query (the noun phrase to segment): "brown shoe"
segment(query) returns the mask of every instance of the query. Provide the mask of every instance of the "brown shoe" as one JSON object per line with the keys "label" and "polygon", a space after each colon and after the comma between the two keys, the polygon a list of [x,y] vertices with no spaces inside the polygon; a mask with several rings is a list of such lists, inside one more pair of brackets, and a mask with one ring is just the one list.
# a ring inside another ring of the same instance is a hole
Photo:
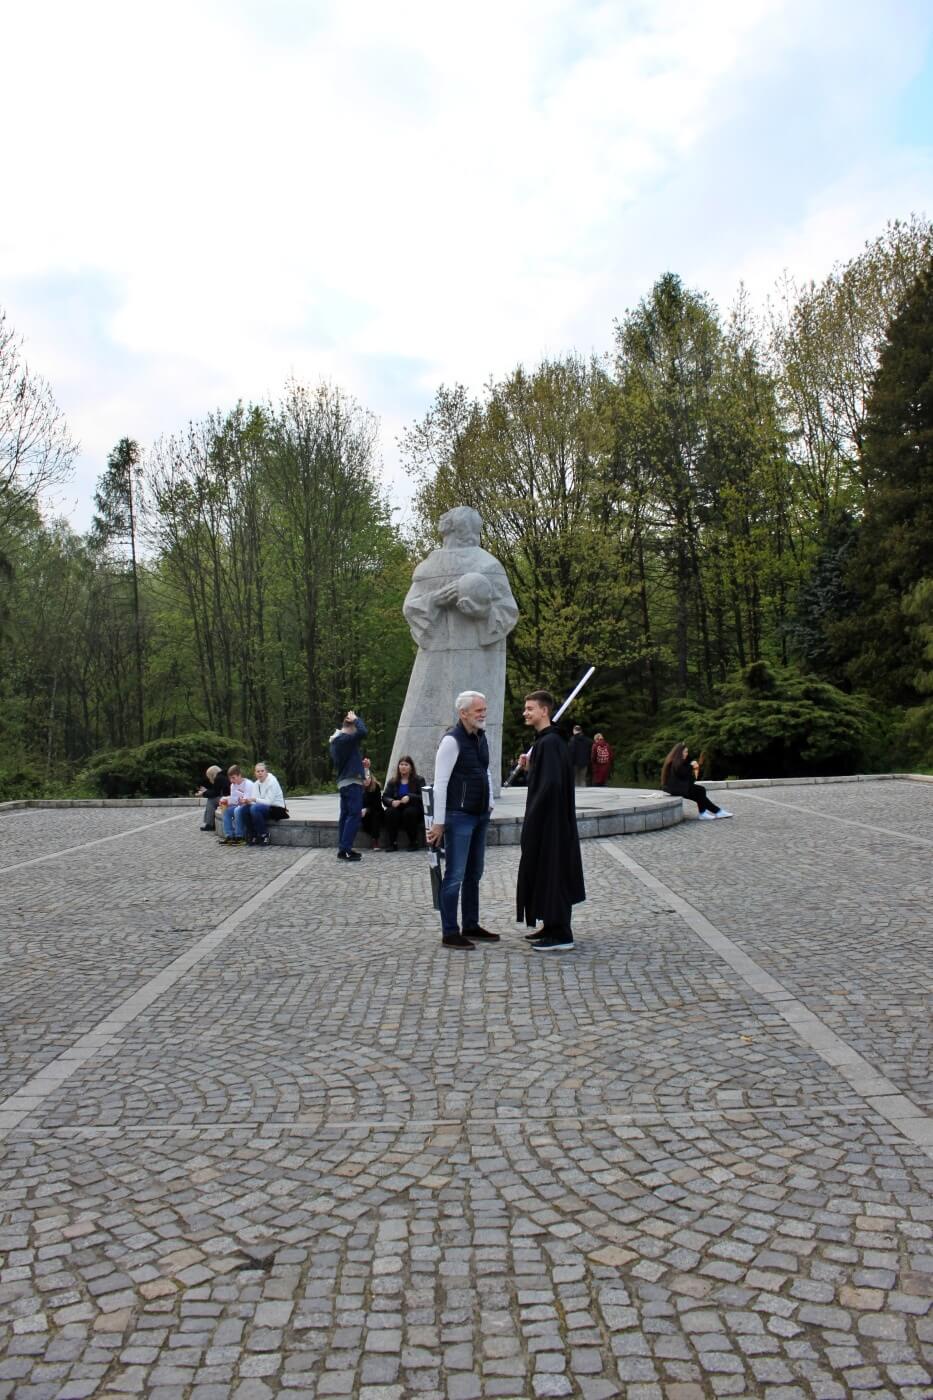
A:
{"label": "brown shoe", "polygon": [[469,939],[458,933],[459,934],[442,935],[442,947],[449,948],[468,950],[475,948],[475,944]]}
{"label": "brown shoe", "polygon": [[500,937],[497,933],[491,932],[480,926],[464,929],[464,936],[470,939],[479,941],[492,942],[500,941]]}

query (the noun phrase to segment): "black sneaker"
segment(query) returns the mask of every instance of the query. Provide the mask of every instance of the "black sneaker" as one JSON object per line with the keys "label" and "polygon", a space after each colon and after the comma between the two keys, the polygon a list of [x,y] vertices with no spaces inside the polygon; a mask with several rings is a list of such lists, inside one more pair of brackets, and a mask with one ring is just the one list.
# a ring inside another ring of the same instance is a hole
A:
{"label": "black sneaker", "polygon": [[472,940],[490,942],[500,941],[500,937],[497,933],[491,932],[480,926],[476,926],[464,930],[464,936]]}
{"label": "black sneaker", "polygon": [[542,935],[532,946],[532,951],[551,952],[561,952],[573,950],[575,945],[572,933],[553,932]]}
{"label": "black sneaker", "polygon": [[534,930],[524,936],[525,940],[531,942],[546,936],[548,930],[543,929],[539,930]]}
{"label": "black sneaker", "polygon": [[264,835],[265,836],[255,838],[253,845],[260,847],[268,847],[270,844],[270,838],[268,834]]}
{"label": "black sneaker", "polygon": [[344,851],[338,850],[337,859],[349,862],[357,862],[362,859],[362,855],[356,851]]}
{"label": "black sneaker", "polygon": [[456,934],[442,935],[442,947],[467,950],[474,949],[475,945],[472,941],[461,934]]}

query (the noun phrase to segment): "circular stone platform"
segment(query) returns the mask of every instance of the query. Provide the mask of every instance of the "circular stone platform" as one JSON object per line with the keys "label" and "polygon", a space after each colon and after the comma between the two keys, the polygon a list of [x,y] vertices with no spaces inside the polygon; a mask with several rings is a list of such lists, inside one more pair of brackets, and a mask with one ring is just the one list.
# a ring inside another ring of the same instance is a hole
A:
{"label": "circular stone platform", "polygon": [[[684,820],[683,799],[656,791],[607,787],[576,789],[579,838],[587,839],[648,831],[675,825]],[[336,848],[339,800],[336,794],[288,798],[290,819],[270,826],[271,842],[276,845]],[[519,842],[526,795],[525,788],[503,789],[496,802],[487,845],[515,845]],[[365,851],[370,842],[362,832],[356,844]]]}

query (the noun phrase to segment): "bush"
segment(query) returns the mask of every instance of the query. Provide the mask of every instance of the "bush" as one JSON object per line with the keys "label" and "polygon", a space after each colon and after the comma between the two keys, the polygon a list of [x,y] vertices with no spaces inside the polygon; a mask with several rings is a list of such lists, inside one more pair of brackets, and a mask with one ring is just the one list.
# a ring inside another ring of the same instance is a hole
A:
{"label": "bush", "polygon": [[925,771],[933,771],[933,701],[929,701],[922,705],[910,708],[904,712],[898,735],[902,742],[908,766]]}
{"label": "bush", "polygon": [[829,775],[888,766],[892,740],[886,716],[875,710],[865,698],[846,694],[826,682],[785,669],[776,674],[766,663],[757,662],[723,687],[717,708],[704,709],[688,701],[665,708],[657,730],[629,756],[638,774],[657,783],[664,755],[680,740],[688,743],[693,758],[705,751],[708,761],[703,771],[706,778],[767,778]]}
{"label": "bush", "polygon": [[138,747],[109,751],[95,756],[78,776],[77,782],[97,795],[109,798],[136,796],[161,797],[190,795],[202,784],[205,768],[214,762],[224,769],[240,759],[246,746],[231,737],[205,731],[153,741]]}
{"label": "bush", "polygon": [[45,778],[36,764],[25,758],[18,760],[8,760],[0,769],[0,801],[9,801],[35,798],[43,795],[46,783]]}
{"label": "bush", "polygon": [[711,715],[706,728],[704,747],[711,753],[714,771],[706,776],[783,777],[840,774],[859,770],[868,751],[876,746],[873,740],[883,721],[864,698],[847,694],[826,682],[784,670],[778,677],[763,663],[756,663],[725,689],[725,702]]}

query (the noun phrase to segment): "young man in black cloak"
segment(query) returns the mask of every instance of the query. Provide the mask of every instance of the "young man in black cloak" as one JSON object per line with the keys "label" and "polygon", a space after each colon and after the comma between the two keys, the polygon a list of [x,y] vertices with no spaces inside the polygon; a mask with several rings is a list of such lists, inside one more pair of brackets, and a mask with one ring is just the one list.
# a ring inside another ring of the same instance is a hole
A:
{"label": "young man in black cloak", "polygon": [[567,744],[550,723],[557,702],[548,691],[533,691],[525,700],[523,715],[526,723],[536,731],[536,740],[528,762],[528,782],[526,808],[521,837],[521,855],[517,884],[517,918],[532,927],[541,919],[544,928],[527,936],[536,952],[562,952],[574,949],[571,921],[571,906],[586,899],[575,811],[574,770]]}

